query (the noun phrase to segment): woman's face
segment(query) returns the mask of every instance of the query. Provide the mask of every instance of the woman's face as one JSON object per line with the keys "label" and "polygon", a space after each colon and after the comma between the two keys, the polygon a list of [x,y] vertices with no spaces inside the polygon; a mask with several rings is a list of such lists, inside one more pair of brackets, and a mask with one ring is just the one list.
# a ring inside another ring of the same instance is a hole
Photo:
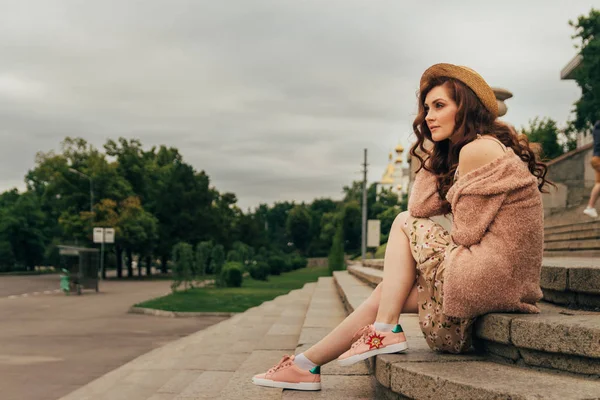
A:
{"label": "woman's face", "polygon": [[425,120],[431,132],[433,142],[438,142],[450,138],[454,131],[455,123],[455,118],[457,110],[457,105],[451,98],[445,85],[437,86],[430,90],[426,97],[424,106],[426,115]]}

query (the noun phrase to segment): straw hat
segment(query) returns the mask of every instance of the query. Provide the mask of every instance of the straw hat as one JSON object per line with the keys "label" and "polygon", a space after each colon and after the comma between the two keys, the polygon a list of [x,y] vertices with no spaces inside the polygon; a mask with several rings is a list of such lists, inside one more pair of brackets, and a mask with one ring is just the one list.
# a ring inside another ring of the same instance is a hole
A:
{"label": "straw hat", "polygon": [[473,90],[473,91],[483,104],[485,108],[489,111],[496,117],[498,116],[498,105],[493,91],[483,78],[475,71],[465,66],[459,66],[447,63],[440,63],[432,66],[425,71],[422,76],[420,82],[420,87],[423,88],[431,79],[439,77],[447,77],[457,79]]}

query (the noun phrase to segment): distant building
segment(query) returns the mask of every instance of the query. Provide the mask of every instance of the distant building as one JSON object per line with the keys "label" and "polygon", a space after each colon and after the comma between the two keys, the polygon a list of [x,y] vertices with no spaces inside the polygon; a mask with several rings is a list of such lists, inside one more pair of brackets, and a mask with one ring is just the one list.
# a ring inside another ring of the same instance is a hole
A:
{"label": "distant building", "polygon": [[[574,76],[576,71],[580,68],[583,58],[581,55],[577,55],[561,70],[560,74],[561,80],[575,80]],[[592,135],[587,135],[586,132],[577,132],[576,136],[577,142],[577,147],[575,148],[580,148],[588,144],[593,143],[593,139]]]}
{"label": "distant building", "polygon": [[379,183],[379,192],[383,189],[390,190],[398,195],[399,198],[408,193],[408,188],[410,180],[410,168],[403,166],[403,154],[404,150],[403,146],[399,144],[395,149],[396,155],[395,160],[392,153],[389,154],[388,164]]}

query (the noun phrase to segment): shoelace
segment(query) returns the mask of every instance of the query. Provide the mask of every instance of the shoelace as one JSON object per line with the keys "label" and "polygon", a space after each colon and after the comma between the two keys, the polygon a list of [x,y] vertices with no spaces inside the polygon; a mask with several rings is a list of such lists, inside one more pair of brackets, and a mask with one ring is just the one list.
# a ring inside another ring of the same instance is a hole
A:
{"label": "shoelace", "polygon": [[270,374],[271,374],[276,372],[283,367],[292,364],[287,362],[292,360],[291,356],[287,355],[284,355],[280,362],[266,372]]}
{"label": "shoelace", "polygon": [[359,329],[353,336],[352,340],[353,344],[352,344],[351,348],[357,347],[360,343],[364,342],[369,335],[370,334],[375,332],[374,328],[372,325],[368,325],[364,327]]}

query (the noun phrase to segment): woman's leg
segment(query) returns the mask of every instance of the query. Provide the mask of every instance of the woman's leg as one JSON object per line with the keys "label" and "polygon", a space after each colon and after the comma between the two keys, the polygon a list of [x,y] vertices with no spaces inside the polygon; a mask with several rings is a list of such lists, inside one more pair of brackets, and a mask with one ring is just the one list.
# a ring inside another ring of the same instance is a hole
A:
{"label": "woman's leg", "polygon": [[[397,324],[402,308],[412,289],[415,285],[416,277],[416,262],[412,255],[408,233],[408,221],[411,215],[407,212],[403,212],[398,215],[394,221],[391,229],[385,254],[383,283],[380,304],[375,321],[386,324]],[[388,243],[393,243],[392,247]]]}
{"label": "woman's leg", "polygon": [[[397,323],[401,311],[407,313],[417,313],[417,291],[415,283],[415,262],[412,256],[409,241],[407,236],[408,230],[403,227],[409,216],[408,212],[403,212],[397,216],[392,226],[389,237],[384,260],[384,279],[364,302],[332,331],[320,341],[303,353],[309,360],[318,365],[323,365],[335,359],[347,350],[356,331],[361,328],[376,321],[376,317],[382,308],[382,290],[386,288],[386,301],[397,303],[397,310],[396,319],[390,323]],[[387,279],[397,279],[403,284],[399,285],[395,283],[386,284]],[[406,290],[404,282],[412,281],[412,286]],[[385,313],[392,313],[387,308],[383,307]],[[393,289],[398,287],[398,292],[394,294]]]}

